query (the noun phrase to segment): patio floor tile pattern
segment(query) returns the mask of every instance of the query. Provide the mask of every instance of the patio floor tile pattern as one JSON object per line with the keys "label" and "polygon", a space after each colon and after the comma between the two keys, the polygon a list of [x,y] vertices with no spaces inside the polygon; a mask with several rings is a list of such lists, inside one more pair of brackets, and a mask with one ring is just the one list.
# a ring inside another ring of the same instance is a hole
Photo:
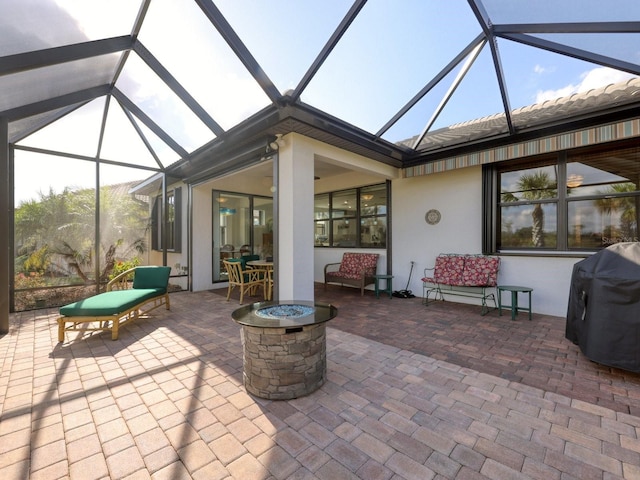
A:
{"label": "patio floor tile pattern", "polygon": [[443,302],[424,307],[418,299],[376,298],[369,292],[362,298],[354,289],[334,287],[316,289],[316,300],[334,302],[340,312],[327,329],[328,382],[310,396],[288,401],[270,401],[246,395],[242,383],[242,350],[238,326],[229,318],[238,301],[226,302],[221,292],[173,293],[171,311],[157,310],[153,318],[124,327],[117,342],[107,334],[67,334],[65,343],[57,344],[56,310],[43,310],[10,315],[10,333],[0,338],[0,479],[122,479],[127,478],[194,479],[453,479],[591,479],[640,478],[640,375],[600,366],[586,360],[575,346],[564,339],[564,318],[540,315],[511,322],[510,316],[479,315],[479,307]]}

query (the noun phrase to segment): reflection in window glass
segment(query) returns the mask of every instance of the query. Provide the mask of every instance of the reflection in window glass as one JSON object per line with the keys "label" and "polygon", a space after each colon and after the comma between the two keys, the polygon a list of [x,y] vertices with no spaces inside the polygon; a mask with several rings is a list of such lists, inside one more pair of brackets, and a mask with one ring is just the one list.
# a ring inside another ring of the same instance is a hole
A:
{"label": "reflection in window glass", "polygon": [[321,195],[316,195],[314,199],[314,217],[316,220],[325,219],[329,219],[329,194],[325,194]]}
{"label": "reflection in window glass", "polygon": [[329,224],[330,222],[326,220],[316,221],[315,223],[314,242],[315,246],[329,246]]}
{"label": "reflection in window glass", "polygon": [[357,223],[352,219],[345,219],[341,220],[333,221],[333,247],[355,247],[357,236],[356,231]]}
{"label": "reflection in window glass", "polygon": [[367,218],[361,220],[360,239],[360,246],[365,247],[375,247],[382,248],[386,247],[386,236],[387,228],[385,216],[377,217]]}
{"label": "reflection in window glass", "polygon": [[314,199],[314,217],[315,221],[314,242],[315,246],[329,246],[329,223],[326,219],[330,219],[330,199],[329,194],[323,194],[321,195],[316,195]]}
{"label": "reflection in window glass", "polygon": [[603,248],[618,242],[638,242],[637,208],[640,197],[628,196],[624,197],[614,197],[568,202],[568,243],[570,248]]}
{"label": "reflection in window glass", "polygon": [[504,202],[530,201],[548,199],[557,197],[557,173],[554,166],[545,166],[543,167],[533,168],[502,173],[500,176],[501,196],[501,201]]}
{"label": "reflection in window glass", "polygon": [[167,251],[174,252],[181,252],[181,223],[182,187],[177,187],[167,191],[166,202],[166,224],[163,206],[163,197],[161,191],[156,195],[153,207],[152,238],[151,249],[161,251],[166,247]]}
{"label": "reflection in window glass", "polygon": [[608,195],[621,194],[638,191],[640,180],[640,156],[637,148],[617,150],[615,154],[606,152],[573,156],[567,164],[567,196]]}
{"label": "reflection in window glass", "polygon": [[261,197],[255,196],[253,199],[253,224],[252,228],[253,246],[253,251],[263,259],[273,258],[273,242],[274,244],[273,233],[274,224],[273,217],[273,199],[269,197]]}
{"label": "reflection in window glass", "polygon": [[332,218],[351,218],[355,217],[357,213],[356,190],[348,190],[334,193],[332,199],[332,208],[331,212]]}
{"label": "reflection in window glass", "polygon": [[386,223],[387,201],[387,192],[385,184],[360,189],[360,247],[375,247],[382,248],[386,247],[387,221]]}
{"label": "reflection in window glass", "polygon": [[314,201],[314,246],[319,247],[335,247],[386,248],[387,242],[387,223],[388,201],[387,184],[378,184],[361,188],[316,195]]}
{"label": "reflection in window glass", "polygon": [[552,203],[547,204],[538,203],[531,204],[501,207],[501,217],[500,248],[555,248],[557,244],[557,205]]}
{"label": "reflection in window glass", "polygon": [[360,212],[361,216],[376,215],[386,215],[387,197],[386,188],[385,184],[372,187],[362,188],[360,196]]}
{"label": "reflection in window glass", "polygon": [[598,250],[619,242],[637,241],[640,206],[640,147],[623,145],[583,149],[536,160],[522,165],[520,171],[508,166],[502,171],[498,168],[498,182],[500,189],[493,198],[497,200],[497,210],[500,217],[496,230],[496,248],[531,248],[567,250]]}
{"label": "reflection in window glass", "polygon": [[172,192],[167,192],[167,233],[166,237],[167,241],[167,245],[166,246],[167,250],[174,250],[175,246],[175,205],[175,192],[171,191]]}

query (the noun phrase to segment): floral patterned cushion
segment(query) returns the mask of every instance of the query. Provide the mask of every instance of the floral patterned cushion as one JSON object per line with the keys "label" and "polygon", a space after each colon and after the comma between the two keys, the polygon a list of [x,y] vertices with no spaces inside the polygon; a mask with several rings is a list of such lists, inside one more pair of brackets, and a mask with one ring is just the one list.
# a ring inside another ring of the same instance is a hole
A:
{"label": "floral patterned cushion", "polygon": [[434,277],[438,283],[450,285],[462,285],[462,275],[464,268],[464,264],[465,260],[463,256],[453,255],[441,255],[437,257],[434,273]]}
{"label": "floral patterned cushion", "polygon": [[422,281],[427,283],[457,286],[496,286],[499,263],[499,258],[479,255],[464,255],[442,254],[437,257],[432,277],[423,277]]}
{"label": "floral patterned cushion", "polygon": [[497,276],[499,264],[499,257],[480,256],[468,255],[465,259],[464,269],[462,275],[462,285],[469,286],[497,286]]}
{"label": "floral patterned cushion", "polygon": [[347,278],[360,278],[364,272],[365,276],[371,276],[375,275],[377,266],[378,254],[348,252],[344,252],[338,273],[341,276]]}

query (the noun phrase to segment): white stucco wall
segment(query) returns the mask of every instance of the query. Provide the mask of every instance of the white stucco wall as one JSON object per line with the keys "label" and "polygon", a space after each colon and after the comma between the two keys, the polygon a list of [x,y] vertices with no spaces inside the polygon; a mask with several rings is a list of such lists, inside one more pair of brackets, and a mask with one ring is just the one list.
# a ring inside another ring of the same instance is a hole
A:
{"label": "white stucco wall", "polygon": [[[393,243],[392,250],[394,289],[405,288],[408,279],[411,261],[416,261],[409,289],[417,296],[422,296],[422,284],[420,280],[426,267],[433,267],[436,256],[440,253],[481,253],[482,211],[482,173],[480,166],[418,177],[395,180],[392,184],[392,223]],[[566,313],[570,281],[573,265],[581,258],[526,256],[502,255],[498,280],[500,284],[522,285],[534,288],[532,299],[534,312],[564,317]],[[436,226],[425,223],[425,212],[435,208],[441,212],[441,220]],[[455,302],[479,303],[473,299],[457,296],[448,298]],[[511,301],[504,295],[505,304]]]}
{"label": "white stucco wall", "polygon": [[[314,185],[316,193],[372,184],[390,178],[392,182],[392,243],[391,254],[394,290],[404,289],[407,285],[412,260],[415,264],[408,288],[419,298],[423,295],[421,279],[427,266],[432,268],[438,253],[481,253],[482,211],[482,172],[479,166],[431,175],[402,179],[393,174],[394,170],[386,165],[373,173],[366,168],[370,165],[381,165],[356,155],[312,140],[297,138],[305,148],[311,148],[316,154],[354,169],[345,175],[316,181]],[[565,317],[572,267],[581,258],[560,256],[502,255],[498,283],[533,287],[533,312]],[[244,191],[244,185],[237,178],[215,180],[194,188],[193,209],[194,226],[192,243],[193,249],[192,281],[194,290],[225,288],[227,284],[212,284],[211,279],[211,188]],[[323,270],[326,263],[339,262],[344,252],[354,249],[326,248],[315,248],[313,252],[314,282],[323,282]],[[378,273],[387,273],[387,253],[384,249],[367,251],[379,253]],[[425,213],[431,209],[439,210],[442,217],[438,224],[430,225],[425,222]],[[450,301],[480,304],[479,300],[451,295]]]}

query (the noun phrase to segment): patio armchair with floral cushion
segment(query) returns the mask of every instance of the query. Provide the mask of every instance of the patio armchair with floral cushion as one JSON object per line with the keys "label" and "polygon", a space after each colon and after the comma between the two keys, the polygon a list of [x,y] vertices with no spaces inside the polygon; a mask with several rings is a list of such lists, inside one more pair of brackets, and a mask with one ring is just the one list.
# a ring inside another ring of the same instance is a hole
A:
{"label": "patio armchair with floral cushion", "polygon": [[[363,295],[365,287],[375,283],[375,277],[377,268],[378,254],[369,253],[345,252],[340,263],[331,263],[324,266],[324,285],[326,290],[327,283],[338,283],[342,285],[346,285],[358,287]],[[338,265],[338,269],[334,268]]]}

